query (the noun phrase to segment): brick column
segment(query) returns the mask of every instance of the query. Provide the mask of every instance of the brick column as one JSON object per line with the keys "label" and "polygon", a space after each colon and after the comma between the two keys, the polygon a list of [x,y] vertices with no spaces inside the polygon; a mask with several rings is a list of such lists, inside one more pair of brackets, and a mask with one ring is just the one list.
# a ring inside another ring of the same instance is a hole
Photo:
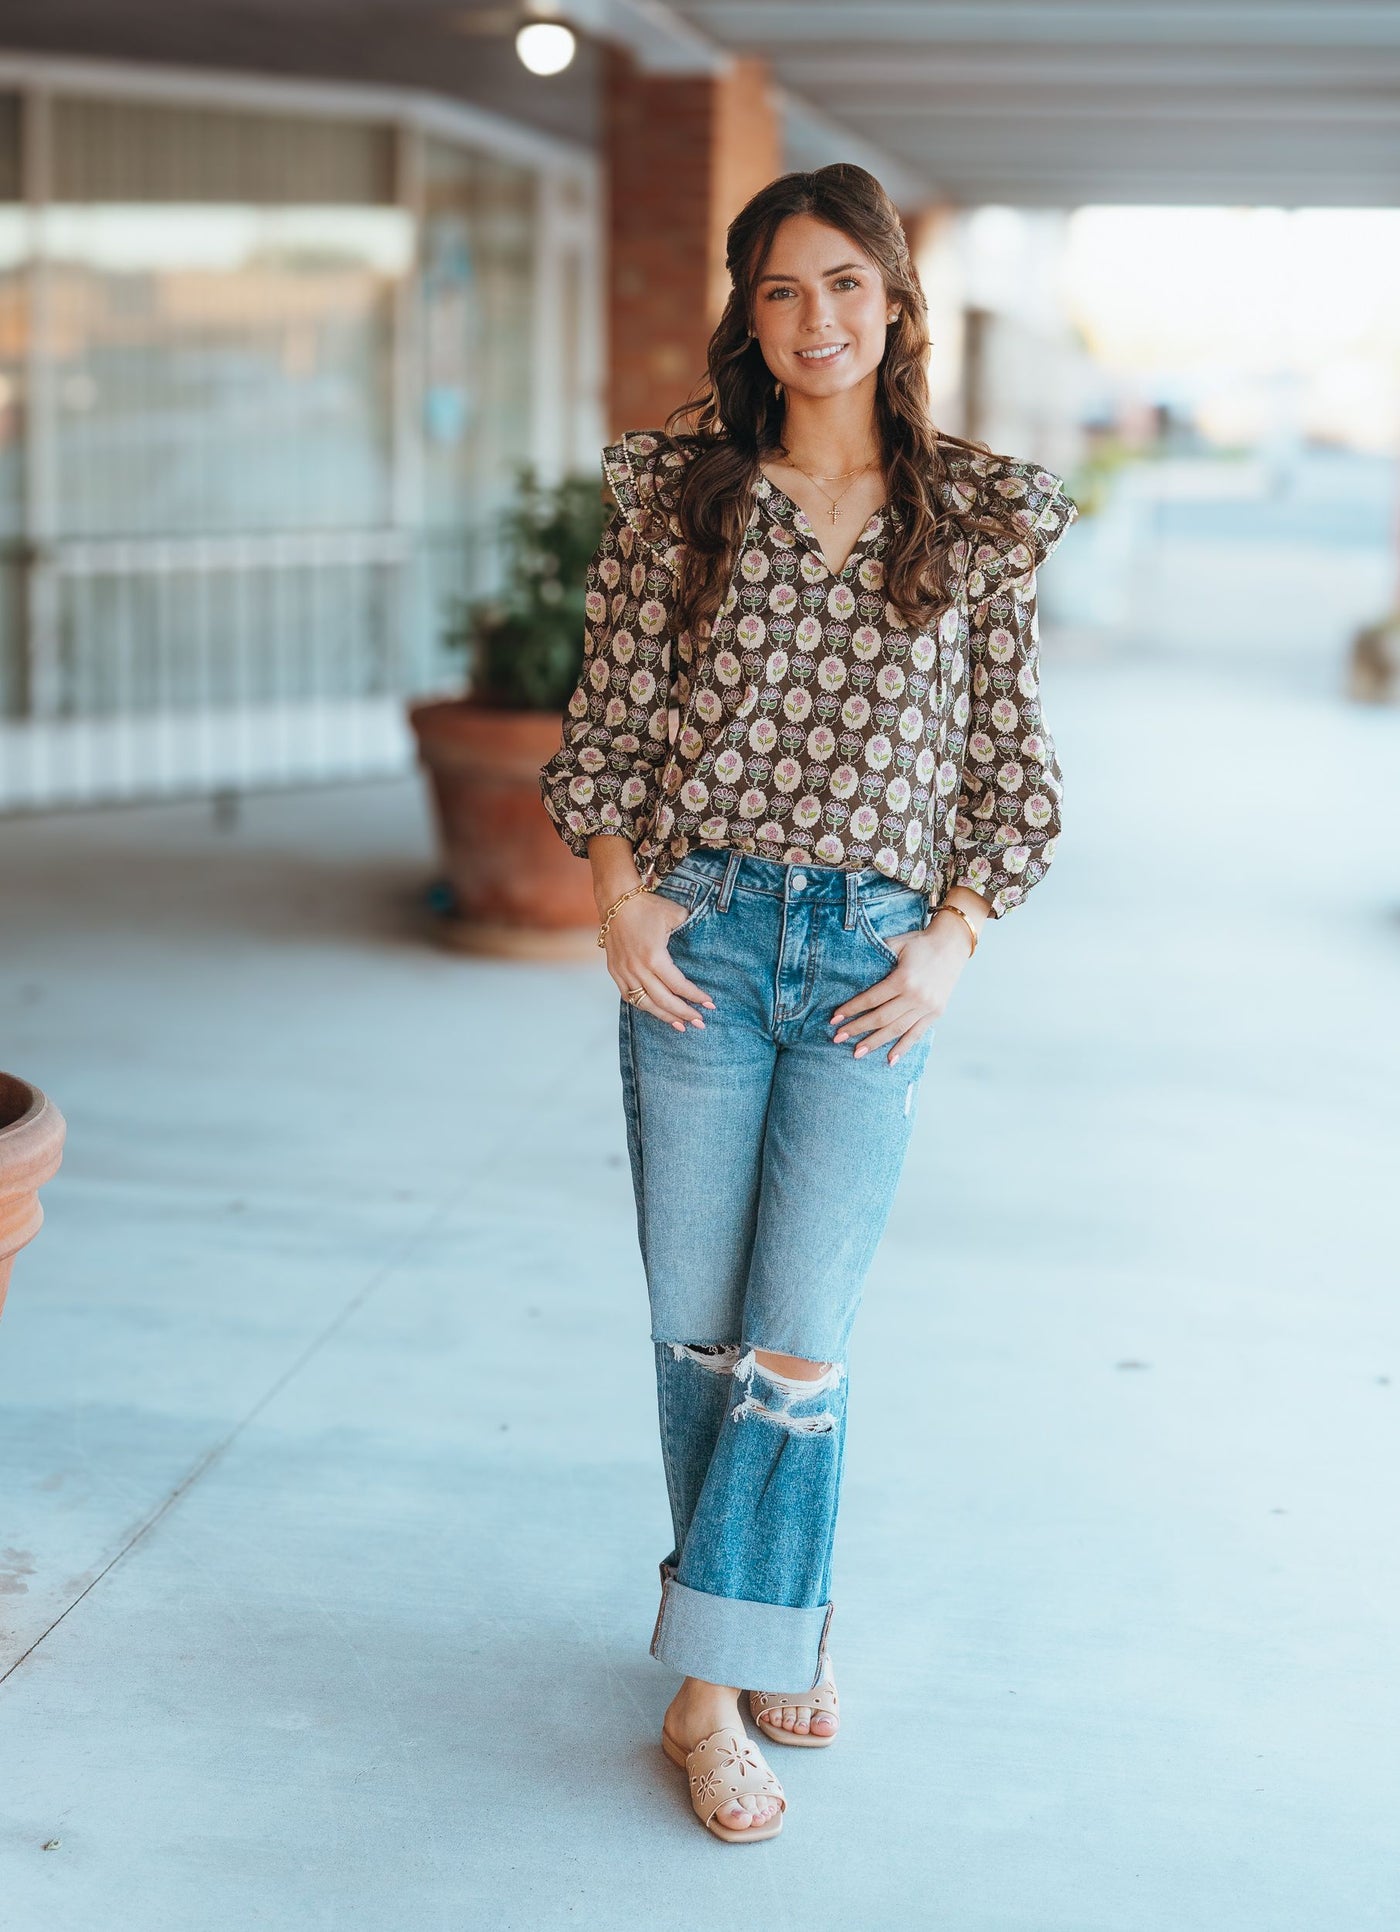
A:
{"label": "brick column", "polygon": [[723,242],[727,223],[754,192],[782,171],[779,120],[764,61],[736,57],[722,74],[672,76],[640,73],[625,53],[613,47],[606,55],[603,145],[607,175],[609,383],[607,408],[611,434],[661,426],[668,412],[687,397],[703,375],[706,345],[728,294]]}

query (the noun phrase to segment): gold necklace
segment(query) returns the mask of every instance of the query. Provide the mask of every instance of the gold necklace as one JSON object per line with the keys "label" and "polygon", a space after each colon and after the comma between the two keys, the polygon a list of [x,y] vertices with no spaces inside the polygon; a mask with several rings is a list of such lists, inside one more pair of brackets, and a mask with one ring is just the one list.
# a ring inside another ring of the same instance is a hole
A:
{"label": "gold necklace", "polygon": [[[853,476],[871,467],[874,459],[870,459],[858,469],[853,469],[843,472],[822,475],[820,480],[841,480],[849,476]],[[795,459],[789,459],[793,467],[799,468],[804,475],[808,475],[813,481],[818,480],[816,473],[810,473],[795,463]]]}
{"label": "gold necklace", "polygon": [[[854,486],[853,482],[834,499],[821,486],[821,482],[809,472],[794,462],[793,466],[815,483],[830,505],[830,521],[834,526],[837,521],[837,513],[839,504]],[[858,471],[842,473],[848,475],[859,475],[877,466],[874,460],[863,465]],[[834,477],[826,480],[839,480]]]}

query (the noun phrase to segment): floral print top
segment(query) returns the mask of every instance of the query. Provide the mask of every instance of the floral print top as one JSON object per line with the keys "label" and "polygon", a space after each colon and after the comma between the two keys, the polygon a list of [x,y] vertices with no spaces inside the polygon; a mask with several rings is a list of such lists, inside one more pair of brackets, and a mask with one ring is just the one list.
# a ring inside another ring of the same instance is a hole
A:
{"label": "floral print top", "polygon": [[901,512],[890,504],[871,515],[839,573],[831,571],[805,512],[762,474],[733,578],[708,635],[674,634],[680,523],[662,503],[670,541],[645,538],[663,471],[690,459],[663,431],[631,431],[602,451],[615,508],[587,572],[584,662],[564,715],[561,747],[539,771],[542,800],[562,840],[581,858],[593,833],[619,833],[632,843],[642,882],[655,885],[696,845],[727,847],[782,862],[877,870],[939,901],[954,884],[977,890],[998,918],[1019,903],[1050,866],[1060,826],[1061,772],[1041,710],[1035,574],[1079,513],[1059,477],[1031,462],[950,449],[943,503],[955,516],[989,494],[1010,501],[1017,537],[996,543],[959,537],[949,552],[958,594],[929,632],[912,631],[883,597],[884,555]]}

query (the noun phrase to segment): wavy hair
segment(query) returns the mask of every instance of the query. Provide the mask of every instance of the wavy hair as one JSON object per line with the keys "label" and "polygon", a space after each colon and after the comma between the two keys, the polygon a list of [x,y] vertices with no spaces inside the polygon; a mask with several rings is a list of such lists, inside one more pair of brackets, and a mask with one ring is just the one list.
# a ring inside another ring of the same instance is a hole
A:
{"label": "wavy hair", "polygon": [[[693,396],[666,417],[665,432],[691,459],[676,471],[657,471],[661,509],[676,514],[684,544],[678,589],[677,628],[696,632],[712,623],[725,594],[752,509],[762,455],[782,453],[785,406],[755,336],[751,337],[757,281],[781,224],[792,215],[809,214],[854,240],[878,267],[887,297],[900,303],[876,376],[876,426],[890,503],[901,512],[885,557],[885,594],[907,625],[927,629],[952,597],[949,547],[961,537],[1008,541],[1018,535],[1008,516],[983,502],[957,515],[945,508],[938,493],[948,477],[947,450],[994,456],[987,445],[937,429],[930,416],[926,364],[930,346],[926,303],[898,212],[877,178],[855,164],[836,163],[812,172],[787,172],[754,195],[729,225],[725,255],[732,289],[707,349],[707,372]],[[696,419],[690,431],[672,427]]]}

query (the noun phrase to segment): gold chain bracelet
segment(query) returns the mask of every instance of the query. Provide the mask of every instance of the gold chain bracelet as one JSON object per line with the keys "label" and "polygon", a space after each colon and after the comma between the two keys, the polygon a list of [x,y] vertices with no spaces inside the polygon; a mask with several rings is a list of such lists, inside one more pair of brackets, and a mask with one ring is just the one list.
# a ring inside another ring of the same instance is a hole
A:
{"label": "gold chain bracelet", "polygon": [[976,927],[968,915],[958,906],[944,901],[937,909],[937,913],[949,912],[954,914],[961,919],[968,931],[971,942],[970,958],[974,955],[977,948],[979,936]]}
{"label": "gold chain bracelet", "polygon": [[620,895],[608,908],[600,927],[596,943],[600,948],[604,947],[606,935],[613,916],[622,903],[639,892],[652,889],[644,884],[639,884]]}

